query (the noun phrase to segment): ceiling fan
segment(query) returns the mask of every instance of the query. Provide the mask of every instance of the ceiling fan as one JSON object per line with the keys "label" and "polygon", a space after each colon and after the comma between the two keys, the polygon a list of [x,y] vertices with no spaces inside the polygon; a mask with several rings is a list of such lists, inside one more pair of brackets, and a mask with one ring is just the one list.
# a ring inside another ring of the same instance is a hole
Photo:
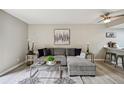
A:
{"label": "ceiling fan", "polygon": [[103,22],[106,24],[107,23],[111,22],[111,19],[116,18],[118,18],[124,16],[124,14],[123,14],[112,16],[109,15],[112,13],[108,12],[102,15],[100,15],[100,18],[103,18],[99,21],[98,22],[98,23]]}

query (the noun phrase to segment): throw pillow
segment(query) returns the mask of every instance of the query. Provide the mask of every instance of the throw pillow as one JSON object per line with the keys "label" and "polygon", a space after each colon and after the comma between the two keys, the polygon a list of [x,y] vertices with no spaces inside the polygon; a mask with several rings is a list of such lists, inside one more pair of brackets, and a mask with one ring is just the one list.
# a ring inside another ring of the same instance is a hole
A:
{"label": "throw pillow", "polygon": [[38,58],[44,56],[44,49],[38,49],[38,55],[39,53]]}
{"label": "throw pillow", "polygon": [[75,56],[75,48],[70,48],[66,49],[66,55],[69,56]]}
{"label": "throw pillow", "polygon": [[44,51],[44,56],[54,55],[53,54],[53,53],[52,49],[48,48],[45,48]]}
{"label": "throw pillow", "polygon": [[81,49],[79,48],[80,49],[75,49],[75,56],[82,54],[81,53]]}

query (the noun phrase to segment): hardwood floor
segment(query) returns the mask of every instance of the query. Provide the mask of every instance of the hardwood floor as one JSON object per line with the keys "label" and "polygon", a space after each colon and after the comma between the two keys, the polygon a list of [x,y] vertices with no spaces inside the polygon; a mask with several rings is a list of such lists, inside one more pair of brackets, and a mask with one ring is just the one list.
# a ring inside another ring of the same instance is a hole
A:
{"label": "hardwood floor", "polygon": [[101,62],[97,62],[96,65],[97,65],[96,72],[96,77],[82,77],[82,79],[84,82],[84,84],[123,84],[124,82],[124,70],[123,72],[122,68],[118,67],[119,68],[115,68],[114,65],[106,63]]}
{"label": "hardwood floor", "polygon": [[[72,79],[78,84],[124,84],[124,70],[120,67],[115,68],[114,65],[102,62],[96,62],[96,77],[85,76],[81,76],[69,77]],[[20,81],[24,79],[29,77],[29,67],[27,67],[24,65],[22,66],[17,69],[16,69],[13,71],[1,77],[0,78],[0,83],[3,84],[16,84]],[[43,72],[41,72],[43,73],[39,75],[40,77],[40,75],[46,77],[46,76],[49,77],[59,77],[59,73],[60,72],[56,71],[51,72],[45,71]],[[44,84],[53,84],[55,80],[53,79],[49,79],[43,78],[45,79],[41,79],[41,82]],[[63,73],[63,77],[67,77],[68,76],[67,71],[66,69]]]}

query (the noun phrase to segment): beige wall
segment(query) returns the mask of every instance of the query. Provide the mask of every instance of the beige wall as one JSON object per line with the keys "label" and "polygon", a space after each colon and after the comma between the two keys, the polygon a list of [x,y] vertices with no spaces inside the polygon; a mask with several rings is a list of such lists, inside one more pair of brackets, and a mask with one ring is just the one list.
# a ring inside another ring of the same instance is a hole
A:
{"label": "beige wall", "polygon": [[6,13],[1,10],[0,11],[0,72],[2,72],[14,66],[23,61],[24,61],[25,56],[27,48],[27,38],[28,34],[26,33],[28,33],[27,29],[28,31],[28,26],[27,24],[12,16]]}
{"label": "beige wall", "polygon": [[112,31],[116,33],[117,34],[117,38],[115,40],[118,44],[120,47],[124,47],[124,28],[112,28],[107,31]]}
{"label": "beige wall", "polygon": [[[103,49],[102,49],[105,44],[106,44],[107,40],[105,40],[105,30],[104,32],[105,26],[103,25],[29,25],[29,31],[28,29],[29,33],[28,31],[29,40],[35,42],[36,48],[49,47],[82,47],[82,48],[85,52],[86,48],[86,46],[89,42],[90,46],[90,52],[91,50],[94,54],[95,53],[96,58],[103,58]],[[54,29],[57,28],[70,28],[71,41],[70,39],[71,44],[69,45],[61,45],[55,46],[54,43]]]}
{"label": "beige wall", "polygon": [[[82,47],[83,50],[86,51],[86,46],[89,42],[90,46],[90,51],[94,53],[97,60],[98,59],[103,59],[104,57],[105,52],[103,48],[104,44],[105,46],[107,42],[111,40],[111,41],[115,41],[119,43],[122,46],[124,46],[123,39],[122,40],[124,33],[124,29],[113,29],[115,28],[108,29],[103,25],[29,25],[28,32],[28,39],[31,41],[35,42],[35,46],[37,50],[37,48],[50,47]],[[59,46],[54,45],[54,29],[56,29],[57,28],[70,28],[71,41],[70,39],[71,44],[69,45],[57,45]],[[105,37],[106,32],[110,32],[113,31],[117,33],[117,38],[112,39],[108,38]]]}

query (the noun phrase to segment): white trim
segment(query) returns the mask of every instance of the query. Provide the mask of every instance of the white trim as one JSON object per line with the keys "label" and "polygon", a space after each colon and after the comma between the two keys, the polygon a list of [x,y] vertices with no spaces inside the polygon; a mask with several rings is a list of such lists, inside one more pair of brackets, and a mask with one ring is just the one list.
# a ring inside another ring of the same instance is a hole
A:
{"label": "white trim", "polygon": [[10,68],[5,71],[4,70],[1,74],[0,72],[0,76],[1,76],[7,73],[20,66],[24,64],[26,62],[24,61],[22,62],[21,62],[18,64]]}

